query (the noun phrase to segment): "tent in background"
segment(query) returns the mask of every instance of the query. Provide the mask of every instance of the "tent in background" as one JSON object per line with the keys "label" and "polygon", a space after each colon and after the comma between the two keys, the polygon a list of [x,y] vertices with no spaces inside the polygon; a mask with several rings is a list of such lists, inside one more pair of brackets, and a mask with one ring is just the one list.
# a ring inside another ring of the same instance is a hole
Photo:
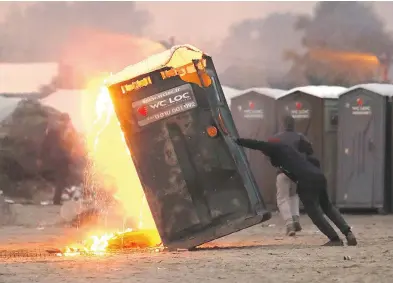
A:
{"label": "tent in background", "polygon": [[12,98],[4,97],[0,96],[0,122],[1,122],[6,118],[14,111],[18,104],[21,100],[20,98]]}
{"label": "tent in background", "polygon": [[54,79],[58,74],[58,63],[25,63],[21,64],[15,63],[0,63],[0,94],[9,96],[25,94],[26,95],[34,95],[39,93],[41,88],[44,86],[50,85]]}
{"label": "tent in background", "polygon": [[84,90],[59,90],[42,99],[41,98],[41,103],[48,106],[52,107],[61,112],[67,113],[70,117],[74,126],[78,132],[85,132],[86,128],[85,129],[84,110]]}

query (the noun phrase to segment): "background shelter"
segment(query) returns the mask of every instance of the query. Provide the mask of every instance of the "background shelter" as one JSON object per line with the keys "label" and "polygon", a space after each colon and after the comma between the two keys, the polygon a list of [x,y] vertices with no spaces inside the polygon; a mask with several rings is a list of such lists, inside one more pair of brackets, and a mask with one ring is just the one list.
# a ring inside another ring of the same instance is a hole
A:
{"label": "background shelter", "polygon": [[58,74],[59,68],[57,63],[49,62],[42,62],[40,63],[0,63],[0,95],[6,96],[30,98],[35,98],[53,92]]}
{"label": "background shelter", "polygon": [[46,97],[41,99],[41,103],[47,106],[53,107],[55,109],[61,112],[66,113],[69,115],[74,126],[78,132],[85,132],[86,129],[85,124],[84,114],[89,114],[84,112],[83,106],[84,106],[84,90],[66,90],[60,89]]}
{"label": "background shelter", "polygon": [[6,118],[14,111],[18,104],[21,99],[19,98],[12,98],[0,96],[0,123]]}

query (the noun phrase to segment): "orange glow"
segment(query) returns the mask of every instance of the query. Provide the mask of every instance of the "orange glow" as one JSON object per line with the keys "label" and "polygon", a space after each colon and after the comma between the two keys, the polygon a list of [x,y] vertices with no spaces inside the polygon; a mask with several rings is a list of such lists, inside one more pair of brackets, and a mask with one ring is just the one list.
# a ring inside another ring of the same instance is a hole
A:
{"label": "orange glow", "polygon": [[378,58],[374,55],[369,53],[349,52],[333,50],[323,49],[314,49],[310,51],[311,58],[312,57],[313,57],[319,60],[323,60],[334,61],[334,60],[341,61],[367,64],[378,66],[379,62]]}
{"label": "orange glow", "polygon": [[211,137],[216,137],[218,133],[218,132],[217,128],[213,126],[209,126],[207,129],[207,134]]}
{"label": "orange glow", "polygon": [[[93,87],[90,86],[87,90],[89,93],[85,96],[93,98],[95,93],[99,94],[94,97],[95,104],[95,120],[92,124],[93,126],[87,134],[87,146],[94,162],[94,171],[103,176],[106,183],[104,187],[114,193],[115,198],[123,204],[124,213],[124,217],[131,218],[133,222],[140,223],[140,227],[131,227],[129,228],[150,229],[156,229],[155,224],[145,198],[143,190],[133,162],[115,113],[109,93],[106,87],[99,86]],[[143,219],[140,219],[140,214]]]}
{"label": "orange glow", "polygon": [[[170,78],[176,76],[180,76],[182,80],[202,86],[201,82],[194,64],[193,63],[189,63],[189,64],[161,72],[161,77],[164,79]],[[206,59],[202,59],[196,66],[198,69],[200,73],[198,74],[201,76],[202,82],[204,86],[208,86],[211,84],[211,80],[204,70],[206,66]]]}
{"label": "orange glow", "polygon": [[89,79],[98,75],[102,72],[109,70],[118,71],[128,64],[134,64],[153,54],[167,50],[162,44],[145,38],[137,37],[127,33],[115,33],[103,30],[88,28],[79,28],[72,31],[62,48],[61,61],[68,66],[73,66],[73,72],[75,76]]}
{"label": "orange glow", "polygon": [[166,67],[172,68],[172,70],[160,73],[163,78],[172,77],[170,76],[179,75],[182,79],[184,81],[195,83],[201,86],[201,82],[193,64],[194,59],[199,62],[196,65],[203,84],[208,87],[211,83],[211,79],[205,71],[206,62],[203,58],[204,53],[200,50],[190,45],[184,45],[180,46],[175,46],[168,50],[149,57],[143,61],[125,68],[121,71],[107,79],[107,84],[108,86],[138,77],[159,69]]}
{"label": "orange glow", "polygon": [[94,130],[92,136],[88,136],[88,143],[89,152],[92,152],[96,171],[103,175],[107,181],[111,180],[111,184],[107,184],[115,188],[114,197],[123,204],[124,213],[124,217],[131,218],[134,222],[139,223],[139,227],[132,227],[142,229],[156,229],[156,227],[149,208],[146,201],[144,201],[145,196],[138,176],[118,121],[107,88],[101,87],[96,103],[97,130]]}
{"label": "orange glow", "polygon": [[85,254],[92,255],[105,255],[107,251],[115,250],[117,251],[126,248],[142,248],[156,247],[156,252],[163,248],[156,245],[161,241],[156,230],[150,230],[134,231],[131,229],[126,229],[125,231],[113,233],[113,232],[102,233],[96,232],[89,235],[86,240],[79,244],[73,244],[65,248],[62,252],[57,254],[59,256],[67,256],[65,257],[77,256]]}

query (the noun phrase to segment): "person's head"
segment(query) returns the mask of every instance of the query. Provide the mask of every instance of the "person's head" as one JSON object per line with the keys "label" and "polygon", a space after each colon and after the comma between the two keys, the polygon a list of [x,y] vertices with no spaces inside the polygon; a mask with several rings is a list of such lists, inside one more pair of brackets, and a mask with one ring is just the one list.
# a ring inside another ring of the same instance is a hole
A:
{"label": "person's head", "polygon": [[293,131],[295,127],[295,122],[294,118],[290,115],[285,115],[287,116],[284,116],[282,121],[284,129],[288,131]]}

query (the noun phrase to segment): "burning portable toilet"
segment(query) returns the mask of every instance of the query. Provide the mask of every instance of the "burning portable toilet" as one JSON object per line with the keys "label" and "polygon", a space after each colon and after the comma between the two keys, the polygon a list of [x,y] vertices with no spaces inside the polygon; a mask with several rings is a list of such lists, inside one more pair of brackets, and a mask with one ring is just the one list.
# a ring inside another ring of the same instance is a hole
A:
{"label": "burning portable toilet", "polygon": [[271,217],[265,206],[243,151],[234,143],[233,138],[238,136],[211,58],[200,50],[189,45],[174,47],[162,53],[154,55],[135,65],[128,67],[108,79],[107,84],[117,115],[154,219],[163,243],[167,248],[191,248],[267,220]]}
{"label": "burning portable toilet", "polygon": [[336,203],[339,208],[376,209],[382,212],[388,211],[391,200],[391,180],[392,168],[391,164],[392,136],[392,118],[390,101],[393,94],[393,85],[379,84],[366,84],[354,86],[339,96],[338,158],[338,167],[337,176],[338,181]]}
{"label": "burning portable toilet", "polygon": [[[276,113],[276,98],[285,92],[285,90],[265,88],[252,88],[239,92],[236,96],[232,98],[231,105],[231,112],[240,137],[262,140],[266,140],[277,132]],[[246,154],[252,171],[254,175],[264,200],[269,207],[276,207],[276,170],[271,165],[268,159],[262,154],[249,149],[245,149]]]}
{"label": "burning portable toilet", "polygon": [[290,114],[295,120],[295,130],[303,134],[309,139],[313,146],[315,156],[320,160],[322,168],[327,179],[330,198],[335,200],[336,184],[337,147],[338,103],[338,95],[346,90],[346,88],[334,86],[306,86],[292,89],[277,99],[278,126],[280,131],[284,130],[283,125],[281,122],[283,117]]}

